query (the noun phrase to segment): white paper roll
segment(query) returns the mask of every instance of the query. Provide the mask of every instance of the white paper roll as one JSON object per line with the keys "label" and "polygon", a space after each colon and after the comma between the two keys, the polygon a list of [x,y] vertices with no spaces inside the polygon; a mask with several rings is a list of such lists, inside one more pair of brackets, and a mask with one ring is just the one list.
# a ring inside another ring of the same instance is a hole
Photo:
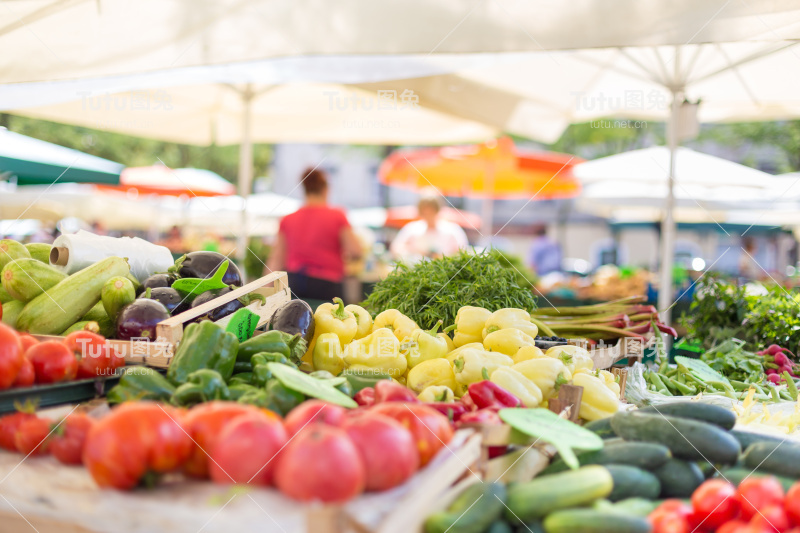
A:
{"label": "white paper roll", "polygon": [[69,275],[93,264],[107,257],[114,256],[126,258],[131,268],[131,272],[140,282],[156,272],[163,272],[173,265],[172,253],[165,247],[153,244],[140,238],[99,236],[87,231],[81,230],[74,234],[65,234],[58,237],[54,242],[50,261],[51,265]]}

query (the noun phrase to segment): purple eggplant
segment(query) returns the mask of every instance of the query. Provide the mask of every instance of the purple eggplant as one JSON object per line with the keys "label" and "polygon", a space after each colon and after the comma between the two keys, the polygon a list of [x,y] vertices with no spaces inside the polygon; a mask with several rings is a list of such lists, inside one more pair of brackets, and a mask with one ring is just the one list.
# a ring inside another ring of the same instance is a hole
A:
{"label": "purple eggplant", "polygon": [[169,287],[157,287],[145,292],[140,298],[147,298],[155,300],[163,304],[171,315],[179,314],[191,308],[191,300],[187,299],[176,290]]}
{"label": "purple eggplant", "polygon": [[177,260],[174,267],[173,267],[181,278],[195,278],[206,279],[210,278],[224,261],[228,260],[229,264],[222,281],[226,285],[242,286],[243,283],[241,274],[239,269],[232,260],[217,252],[203,251],[199,251],[186,254]]}
{"label": "purple eggplant", "polygon": [[[228,315],[245,306],[237,298],[210,311],[204,315],[200,316],[197,320],[208,319],[206,320],[216,321]],[[206,291],[197,296],[192,303],[190,307],[194,308],[211,301],[218,297],[232,292],[234,289],[230,287]]]}
{"label": "purple eggplant", "polygon": [[141,285],[141,292],[144,292],[148,288],[154,289],[157,288],[170,288],[172,284],[178,277],[173,273],[158,273],[150,276],[143,281]]}
{"label": "purple eggplant", "polygon": [[268,325],[269,330],[278,330],[293,335],[300,334],[302,338],[309,342],[313,339],[315,330],[314,313],[310,306],[303,300],[294,299],[288,302],[276,310],[270,319]]}
{"label": "purple eggplant", "polygon": [[117,319],[117,326],[116,328],[117,338],[123,340],[129,340],[134,338],[143,339],[156,340],[156,325],[160,322],[169,318],[170,315],[166,307],[158,301],[144,298],[140,298],[125,306],[121,309]]}

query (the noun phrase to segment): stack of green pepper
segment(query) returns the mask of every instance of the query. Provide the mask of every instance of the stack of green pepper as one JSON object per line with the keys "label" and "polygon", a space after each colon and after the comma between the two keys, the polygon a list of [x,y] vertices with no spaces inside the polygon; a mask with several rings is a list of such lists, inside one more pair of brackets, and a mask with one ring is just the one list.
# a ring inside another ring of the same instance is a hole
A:
{"label": "stack of green pepper", "polygon": [[[188,406],[212,400],[231,400],[266,408],[284,415],[306,399],[306,394],[287,386],[274,376],[269,364],[276,363],[296,369],[297,365],[292,361],[298,361],[305,351],[305,342],[297,335],[292,335],[279,331],[269,331],[239,344],[235,336],[213,322],[203,321],[188,326],[165,377],[153,369],[142,367],[132,367],[126,370],[119,382],[108,394],[109,403],[142,400],[166,401],[179,406]],[[336,377],[324,370],[310,374],[350,397],[355,393],[347,377]]]}

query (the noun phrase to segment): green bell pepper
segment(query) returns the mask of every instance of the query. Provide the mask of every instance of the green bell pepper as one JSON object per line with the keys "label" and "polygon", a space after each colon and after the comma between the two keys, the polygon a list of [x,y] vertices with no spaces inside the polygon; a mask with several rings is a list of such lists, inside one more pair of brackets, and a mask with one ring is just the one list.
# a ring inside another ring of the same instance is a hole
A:
{"label": "green bell pepper", "polygon": [[252,372],[252,363],[245,363],[237,361],[234,365],[233,372],[234,375],[241,373]]}
{"label": "green bell pepper", "polygon": [[374,373],[366,373],[350,370],[344,370],[339,377],[345,377],[352,387],[353,393],[357,393],[364,388],[372,387],[373,388],[378,381],[391,378],[390,374]]}
{"label": "green bell pepper", "polygon": [[251,385],[253,376],[252,372],[244,372],[235,374],[228,380],[228,384],[231,385],[240,384],[244,384]]}
{"label": "green bell pepper", "polygon": [[293,336],[281,331],[273,330],[253,337],[241,343],[238,350],[236,360],[240,362],[249,363],[254,355],[261,352],[278,353],[282,354],[288,359],[292,358],[293,354],[293,349],[297,344],[300,338],[298,335]]}
{"label": "green bell pepper", "polygon": [[252,374],[251,383],[256,386],[262,387],[266,386],[269,381],[271,381],[273,376],[266,363],[275,362],[297,369],[297,366],[290,362],[283,354],[275,352],[271,353],[263,352],[254,355],[251,359],[253,369]]}
{"label": "green bell pepper", "polygon": [[178,387],[172,397],[172,403],[179,406],[187,406],[214,400],[227,400],[230,396],[229,390],[223,378],[217,371],[209,369],[202,369],[194,372],[189,375],[186,382]]}
{"label": "green bell pepper", "polygon": [[140,366],[130,366],[125,368],[118,384],[111,389],[106,396],[108,403],[115,404],[127,401],[152,400],[159,401],[169,401],[176,389],[162,374],[151,368]]}
{"label": "green bell pepper", "polygon": [[273,380],[267,384],[266,389],[270,404],[268,408],[276,412],[282,416],[286,416],[293,408],[301,404],[306,399],[304,395],[285,386],[277,380]]}
{"label": "green bell pepper", "polygon": [[338,390],[351,397],[353,397],[354,393],[353,387],[347,379],[346,377],[338,376],[334,376],[331,372],[324,370],[311,372],[309,375],[317,379],[329,381]]}
{"label": "green bell pepper", "polygon": [[245,395],[254,391],[259,391],[260,389],[249,384],[241,383],[236,383],[228,386],[229,396],[230,394],[230,400],[234,401],[238,401]]}
{"label": "green bell pepper", "polygon": [[202,321],[198,323],[191,323],[185,330],[175,355],[170,364],[167,374],[167,378],[174,383],[179,384],[186,383],[190,374],[201,369],[208,369],[217,371],[225,381],[231,377],[236,359],[239,345],[237,337],[231,333],[226,332],[224,328],[210,321]]}

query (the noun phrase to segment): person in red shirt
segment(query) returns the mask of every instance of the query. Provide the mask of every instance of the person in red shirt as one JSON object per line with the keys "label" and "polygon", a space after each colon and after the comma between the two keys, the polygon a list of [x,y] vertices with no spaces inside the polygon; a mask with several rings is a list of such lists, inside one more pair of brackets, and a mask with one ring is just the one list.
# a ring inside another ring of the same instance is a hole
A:
{"label": "person in red shirt", "polygon": [[268,267],[271,271],[287,270],[289,285],[296,297],[324,300],[329,300],[343,295],[342,280],[344,276],[344,258],[358,258],[361,254],[361,248],[351,228],[343,210],[329,206],[327,202],[328,184],[326,174],[320,169],[309,169],[304,174],[302,184],[305,191],[305,204],[295,212],[284,217],[281,221],[277,238],[270,255]]}

